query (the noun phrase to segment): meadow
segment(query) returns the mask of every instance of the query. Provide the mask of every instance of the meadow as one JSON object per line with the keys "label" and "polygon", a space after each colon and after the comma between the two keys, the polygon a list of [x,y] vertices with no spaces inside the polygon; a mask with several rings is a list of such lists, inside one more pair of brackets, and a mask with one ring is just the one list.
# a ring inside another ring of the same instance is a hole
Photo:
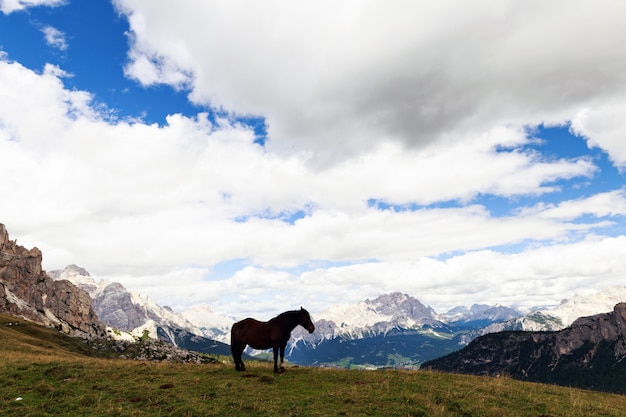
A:
{"label": "meadow", "polygon": [[22,321],[16,326],[7,324],[16,320],[0,315],[0,416],[321,416],[502,416],[555,417],[623,416],[626,408],[626,396],[540,384],[520,382],[507,378],[480,377],[420,371],[394,370],[362,371],[289,366],[285,374],[273,375],[271,363],[259,361],[247,361],[248,373],[235,372],[230,358],[220,357],[210,364],[173,364],[102,357],[81,340],[66,337],[53,330]]}

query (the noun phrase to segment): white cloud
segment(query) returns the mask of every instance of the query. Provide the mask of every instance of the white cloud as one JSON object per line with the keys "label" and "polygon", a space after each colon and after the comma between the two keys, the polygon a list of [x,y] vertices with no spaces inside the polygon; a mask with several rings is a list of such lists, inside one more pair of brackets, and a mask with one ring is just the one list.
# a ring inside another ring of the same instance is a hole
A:
{"label": "white cloud", "polygon": [[[393,261],[358,263],[345,266],[318,269],[294,274],[268,269],[248,267],[230,279],[183,284],[177,288],[166,287],[168,292],[160,292],[156,296],[175,305],[185,306],[192,300],[208,300],[216,311],[227,315],[237,311],[237,318],[253,315],[269,318],[279,310],[304,306],[312,312],[320,312],[332,304],[356,302],[375,297],[385,292],[399,291],[411,294],[442,313],[455,306],[476,303],[503,304],[528,309],[537,306],[557,305],[563,298],[569,298],[576,294],[587,294],[620,282],[626,274],[626,239],[622,236],[617,238],[592,239],[575,243],[531,248],[516,254],[505,254],[487,250],[470,252],[443,260],[426,257],[413,261]],[[153,285],[146,283],[143,291],[153,291]]]}
{"label": "white cloud", "polygon": [[[453,142],[446,146],[404,151],[393,143],[320,171],[312,170],[298,155],[280,156],[255,145],[253,132],[242,126],[224,121],[213,125],[203,113],[194,118],[171,115],[164,126],[104,121],[90,105],[91,96],[83,91],[67,91],[58,77],[66,75],[60,68],[50,66],[41,76],[16,63],[0,62],[0,83],[6,99],[0,102],[0,120],[5,141],[0,142],[2,155],[10,155],[0,169],[2,194],[10,197],[12,204],[2,206],[2,219],[9,227],[38,238],[31,243],[45,249],[47,264],[58,267],[78,262],[104,274],[157,275],[166,277],[182,265],[211,266],[228,259],[242,258],[266,267],[294,267],[312,260],[345,261],[372,259],[387,262],[413,261],[423,257],[537,240],[566,239],[570,233],[592,230],[601,223],[572,223],[573,219],[591,211],[598,216],[623,215],[625,205],[622,191],[599,195],[583,201],[565,202],[558,207],[534,208],[517,216],[494,218],[484,207],[475,205],[457,208],[425,208],[415,211],[378,210],[366,204],[371,197],[398,204],[411,203],[426,204],[453,199],[468,199],[480,193],[508,196],[546,193],[555,179],[592,176],[595,168],[589,160],[544,162],[535,155],[514,149],[528,140],[520,130],[500,128],[464,142]],[[306,217],[289,224],[271,217],[305,208]],[[512,148],[510,152],[495,152],[494,144],[501,142]]]}
{"label": "white cloud", "polygon": [[43,6],[56,7],[65,4],[67,0],[0,0],[0,10],[5,14],[9,14],[16,11],[20,11],[30,7]]}
{"label": "white cloud", "polygon": [[[162,83],[189,90],[191,99],[238,113],[266,117],[270,140],[265,148],[254,143],[254,131],[229,117],[212,122],[206,115],[170,114],[163,125],[107,118],[89,92],[64,88],[65,70],[49,63],[40,74],[0,55],[0,196],[0,219],[20,244],[42,248],[47,270],[77,263],[99,278],[120,280],[130,288],[149,293],[162,303],[180,307],[207,301],[226,314],[265,312],[304,305],[315,312],[336,301],[359,300],[388,291],[404,291],[436,306],[477,302],[538,304],[553,303],[577,290],[615,283],[624,276],[624,237],[603,237],[626,213],[626,196],[622,188],[568,200],[558,193],[566,182],[592,182],[600,171],[592,157],[552,159],[539,153],[526,129],[542,123],[558,125],[571,121],[572,130],[608,152],[617,166],[625,160],[618,140],[625,57],[615,55],[623,28],[617,13],[579,3],[497,3],[399,3],[396,9],[383,2],[247,3],[202,3],[181,1],[174,6],[139,0],[120,0],[116,3],[129,17],[132,31],[127,74],[146,86]],[[496,215],[481,203],[480,195],[504,198],[518,209]],[[240,258],[242,267],[226,279],[210,275],[216,265]],[[528,197],[547,199],[541,204],[523,202]],[[585,31],[571,23],[585,17]],[[497,249],[512,247],[519,253],[500,253]]]}
{"label": "white cloud", "polygon": [[52,47],[57,49],[63,51],[67,50],[68,46],[65,34],[61,31],[51,26],[44,26],[41,30],[44,35],[47,44]]}
{"label": "white cloud", "polygon": [[626,215],[626,190],[622,189],[598,194],[586,198],[568,201],[564,201],[556,205],[541,203],[534,207],[524,208],[519,212],[523,216],[536,215],[543,218],[560,219],[570,221],[587,214],[597,217],[609,217]]}
{"label": "white cloud", "polygon": [[626,138],[626,128],[622,120],[622,116],[626,111],[626,102],[622,99],[615,99],[602,103],[598,103],[596,106],[582,110],[573,118],[571,127],[572,131],[587,138],[590,147],[596,146],[606,150],[614,164],[623,171],[626,167],[626,146],[624,146],[624,138]]}
{"label": "white cloud", "polygon": [[[324,165],[373,149],[382,141],[394,141],[418,149],[429,143],[488,131],[493,126],[512,124],[564,123],[592,104],[604,103],[595,119],[621,113],[611,100],[624,96],[624,56],[616,53],[626,32],[621,20],[626,4],[609,1],[590,3],[566,1],[523,3],[512,1],[486,2],[396,2],[393,7],[381,1],[325,2],[311,3],[272,1],[256,4],[233,0],[226,4],[179,1],[175,8],[146,0],[116,0],[116,5],[128,16],[133,36],[127,73],[145,84],[190,82],[192,100],[233,111],[267,117],[272,149],[283,152],[308,151],[312,162]],[[590,141],[611,153],[618,162],[623,160],[620,151],[590,131]],[[602,137],[618,137],[619,124],[602,122]]]}

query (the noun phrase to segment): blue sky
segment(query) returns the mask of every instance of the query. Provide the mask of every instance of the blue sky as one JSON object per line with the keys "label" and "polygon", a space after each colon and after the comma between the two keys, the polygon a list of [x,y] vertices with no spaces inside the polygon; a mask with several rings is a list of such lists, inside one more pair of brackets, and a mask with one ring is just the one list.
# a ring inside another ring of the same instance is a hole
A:
{"label": "blue sky", "polygon": [[[174,112],[194,114],[202,110],[188,102],[185,94],[167,86],[157,86],[145,88],[124,76],[123,66],[127,62],[128,38],[128,21],[118,14],[110,2],[97,0],[92,2],[69,2],[65,5],[52,8],[42,6],[30,8],[24,11],[0,15],[2,22],[0,29],[3,49],[11,58],[36,71],[41,71],[46,63],[53,63],[72,75],[63,81],[68,89],[86,90],[93,94],[95,102],[105,104],[117,118],[140,118],[147,123],[165,123],[165,116]],[[44,31],[49,26],[59,31],[66,46],[51,45],[46,39]]]}
{"label": "blue sky", "polygon": [[[0,0],[0,159],[1,192],[0,220],[21,244],[42,248],[46,270],[59,269],[74,262],[98,278],[118,281],[179,310],[206,302],[216,311],[233,316],[272,314],[305,304],[314,313],[336,303],[353,302],[393,291],[407,292],[441,312],[458,304],[495,303],[524,307],[554,304],[565,298],[623,284],[626,271],[625,129],[621,120],[626,108],[626,54],[620,54],[625,6],[603,0],[591,9],[582,1],[519,5],[511,1],[463,5],[453,2],[402,2],[393,10],[380,1],[294,3],[276,0],[261,4],[180,1],[169,5],[143,0],[88,1]],[[578,32],[572,22],[584,21],[586,30]]]}

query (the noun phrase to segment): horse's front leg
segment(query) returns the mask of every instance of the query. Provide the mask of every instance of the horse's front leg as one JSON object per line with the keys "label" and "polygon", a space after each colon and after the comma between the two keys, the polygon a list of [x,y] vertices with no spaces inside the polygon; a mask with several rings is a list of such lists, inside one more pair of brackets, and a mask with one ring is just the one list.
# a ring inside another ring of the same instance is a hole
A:
{"label": "horse's front leg", "polygon": [[278,359],[279,347],[274,347],[273,349],[274,367],[274,373],[280,373],[280,371],[277,364]]}

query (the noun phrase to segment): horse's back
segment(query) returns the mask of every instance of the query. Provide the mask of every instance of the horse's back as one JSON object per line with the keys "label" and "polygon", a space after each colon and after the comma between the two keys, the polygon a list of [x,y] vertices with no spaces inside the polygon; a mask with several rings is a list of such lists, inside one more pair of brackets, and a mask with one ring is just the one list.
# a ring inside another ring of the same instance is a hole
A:
{"label": "horse's back", "polygon": [[237,331],[253,326],[251,327],[257,326],[264,323],[252,318],[247,318],[235,323],[234,323],[231,329],[231,334],[233,331]]}
{"label": "horse's back", "polygon": [[264,323],[252,318],[247,318],[233,324],[231,330],[231,341],[244,341],[246,334],[250,328],[258,327]]}
{"label": "horse's back", "polygon": [[238,344],[245,344],[255,349],[267,349],[273,347],[274,343],[272,342],[274,332],[268,322],[259,321],[252,318],[247,318],[234,324],[231,329],[231,345]]}

